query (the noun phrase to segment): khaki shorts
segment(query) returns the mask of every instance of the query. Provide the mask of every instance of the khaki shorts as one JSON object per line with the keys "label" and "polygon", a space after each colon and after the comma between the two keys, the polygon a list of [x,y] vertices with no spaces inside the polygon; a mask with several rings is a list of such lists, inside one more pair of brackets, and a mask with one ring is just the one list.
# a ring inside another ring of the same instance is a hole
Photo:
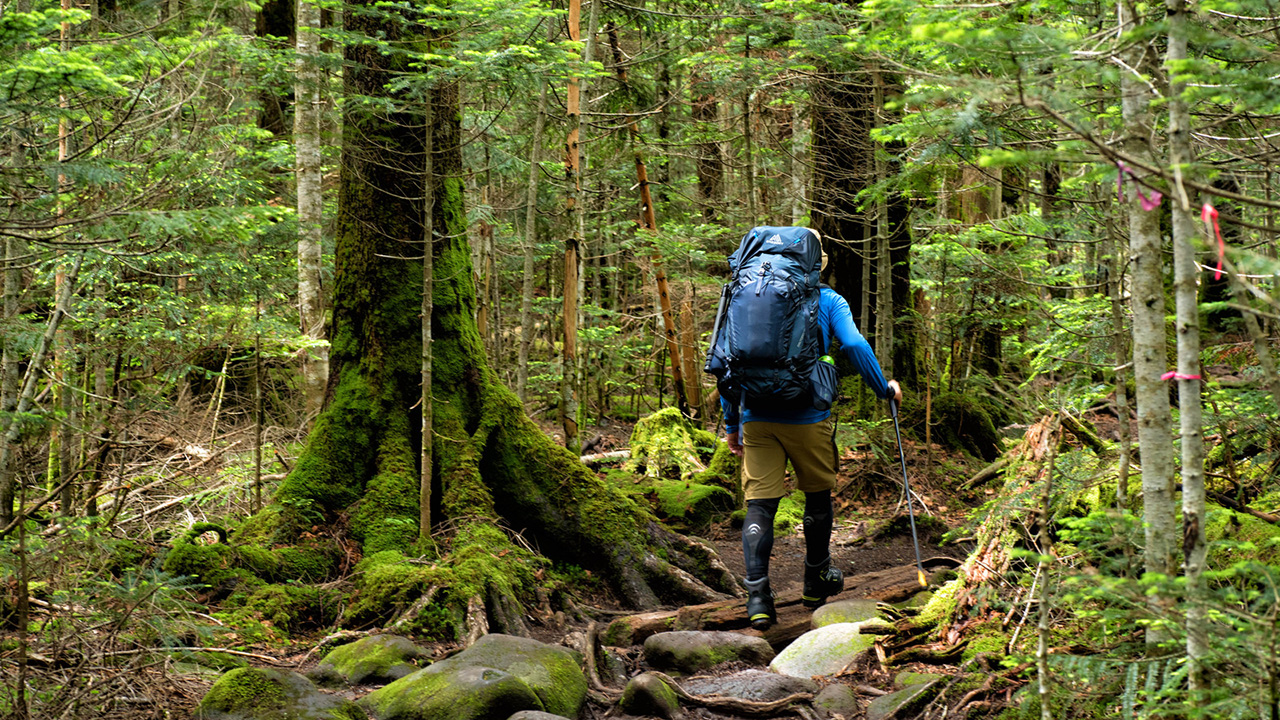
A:
{"label": "khaki shorts", "polygon": [[829,417],[821,422],[806,424],[790,424],[756,421],[744,423],[741,427],[741,443],[744,448],[742,479],[745,498],[749,500],[779,498],[786,494],[783,482],[787,461],[790,460],[797,482],[798,489],[805,492],[814,492],[833,489],[836,483],[837,453],[834,436],[834,419]]}

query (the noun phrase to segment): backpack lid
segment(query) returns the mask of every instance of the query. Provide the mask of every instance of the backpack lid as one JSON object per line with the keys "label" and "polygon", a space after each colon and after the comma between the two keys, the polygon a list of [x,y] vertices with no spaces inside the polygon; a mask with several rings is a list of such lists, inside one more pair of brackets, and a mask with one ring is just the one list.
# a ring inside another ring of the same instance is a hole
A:
{"label": "backpack lid", "polygon": [[820,272],[822,255],[821,243],[817,234],[809,228],[794,226],[775,227],[771,226],[759,226],[752,229],[745,235],[736,251],[727,258],[731,272],[736,273],[739,267],[752,258],[764,254],[783,255],[788,257],[799,265],[806,274]]}

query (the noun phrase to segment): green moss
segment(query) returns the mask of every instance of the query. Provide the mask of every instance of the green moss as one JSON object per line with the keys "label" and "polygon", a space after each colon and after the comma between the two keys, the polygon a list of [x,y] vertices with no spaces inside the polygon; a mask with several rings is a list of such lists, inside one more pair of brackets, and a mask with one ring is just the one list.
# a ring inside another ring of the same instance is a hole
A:
{"label": "green moss", "polygon": [[1240,513],[1209,503],[1206,508],[1208,518],[1205,530],[1206,538],[1210,545],[1207,565],[1214,569],[1224,569],[1237,562],[1248,561],[1273,564],[1280,553],[1280,527],[1250,515]]}
{"label": "green moss", "polygon": [[1009,635],[1001,631],[998,623],[984,623],[967,631],[968,642],[962,656],[962,661],[966,662],[981,654],[989,654],[1004,658],[1009,640]]}
{"label": "green moss", "polygon": [[626,469],[655,478],[661,477],[680,479],[706,470],[702,457],[704,453],[709,455],[715,447],[715,438],[709,433],[694,428],[677,408],[666,408],[642,419],[634,426],[630,440],[630,457],[625,465]]}
{"label": "green moss", "polygon": [[335,622],[344,597],[342,591],[307,585],[266,585],[254,591],[245,598],[242,605],[231,613],[232,622],[238,627],[242,621],[256,620],[287,634],[327,627]]}
{"label": "green moss", "polygon": [[246,667],[233,670],[225,674],[213,685],[197,707],[195,715],[197,719],[233,717],[237,718],[250,717],[256,720],[365,720],[365,716],[353,702],[319,693],[311,682],[295,673],[272,669]]}
{"label": "green moss", "polygon": [[950,581],[937,590],[929,601],[921,610],[917,617],[917,623],[933,625],[943,622],[950,618],[956,610],[958,597],[965,587],[964,578],[957,578]]}
{"label": "green moss", "polygon": [[225,712],[251,708],[255,704],[269,705],[281,702],[286,698],[284,688],[274,676],[260,669],[247,667],[233,670],[227,673],[212,686],[200,703],[200,711],[218,710]]}
{"label": "green moss", "polygon": [[406,550],[418,539],[418,514],[419,480],[414,453],[407,438],[407,418],[398,417],[395,426],[388,429],[379,451],[376,475],[370,480],[352,521],[353,535],[363,543],[364,552],[373,553],[389,550]]}
{"label": "green moss", "polygon": [[706,471],[693,475],[692,480],[698,483],[722,488],[732,493],[735,499],[735,506],[743,505],[743,500],[741,482],[741,460],[728,449],[727,443],[717,443],[713,445],[715,450]]}
{"label": "green moss", "polygon": [[798,490],[781,499],[778,510],[774,519],[775,535],[782,536],[790,534],[803,525],[805,499],[803,492]]}

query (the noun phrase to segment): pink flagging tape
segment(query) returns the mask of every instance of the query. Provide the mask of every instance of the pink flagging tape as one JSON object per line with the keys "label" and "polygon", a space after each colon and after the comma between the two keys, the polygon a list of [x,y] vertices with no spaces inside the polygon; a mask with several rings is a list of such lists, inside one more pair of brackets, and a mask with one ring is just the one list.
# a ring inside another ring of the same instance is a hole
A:
{"label": "pink flagging tape", "polygon": [[1215,270],[1214,280],[1220,280],[1223,273],[1223,265],[1225,257],[1225,243],[1220,229],[1219,220],[1219,213],[1210,203],[1206,202],[1202,208],[1202,220],[1206,226],[1206,233],[1208,233],[1211,227],[1216,239],[1218,247],[1218,261]]}

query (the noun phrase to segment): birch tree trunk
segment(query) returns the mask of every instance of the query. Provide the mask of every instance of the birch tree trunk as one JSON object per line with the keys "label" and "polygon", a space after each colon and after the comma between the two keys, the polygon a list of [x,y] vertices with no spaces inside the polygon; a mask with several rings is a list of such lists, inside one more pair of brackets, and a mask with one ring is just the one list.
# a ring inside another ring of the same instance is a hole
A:
{"label": "birch tree trunk", "polygon": [[[1145,571],[1172,577],[1177,568],[1174,558],[1176,531],[1173,452],[1168,387],[1162,379],[1168,361],[1165,334],[1165,297],[1163,285],[1159,213],[1144,211],[1140,205],[1134,181],[1129,188],[1129,232],[1132,273],[1133,351],[1145,519]],[[1144,80],[1133,73],[1150,66],[1150,45],[1134,42],[1124,51],[1124,61],[1131,70],[1121,72],[1122,113],[1125,129],[1124,148],[1130,155],[1150,159],[1149,143],[1153,135],[1150,107],[1153,97]],[[1127,0],[1120,0],[1118,7],[1121,34],[1132,31],[1136,24],[1135,8]],[[1158,616],[1168,610],[1168,598],[1154,593],[1149,600],[1153,610]],[[1166,637],[1157,623],[1147,627],[1147,641],[1155,644]]]}
{"label": "birch tree trunk", "polygon": [[[297,0],[297,58],[295,62],[295,91],[294,138],[296,149],[296,184],[298,223],[297,265],[300,330],[313,340],[319,341],[325,338],[323,293],[321,284],[323,215],[321,134],[322,120],[322,87],[324,72],[317,59],[320,51],[318,33],[321,21],[319,8],[308,0]],[[328,346],[319,344],[307,351],[302,362],[302,370],[307,424],[311,423],[322,409],[328,377]]]}
{"label": "birch tree trunk", "polygon": [[1187,593],[1186,638],[1190,700],[1195,705],[1201,705],[1206,688],[1202,662],[1208,650],[1202,576],[1206,556],[1203,424],[1200,391],[1199,269],[1193,243],[1196,232],[1191,199],[1182,183],[1182,175],[1194,160],[1190,139],[1190,112],[1184,96],[1185,83],[1178,79],[1178,64],[1187,58],[1187,12],[1185,0],[1167,0],[1168,43],[1165,69],[1169,76],[1169,145],[1176,186],[1173,200],[1172,233],[1174,247],[1177,348],[1177,375],[1180,417],[1184,573]]}

